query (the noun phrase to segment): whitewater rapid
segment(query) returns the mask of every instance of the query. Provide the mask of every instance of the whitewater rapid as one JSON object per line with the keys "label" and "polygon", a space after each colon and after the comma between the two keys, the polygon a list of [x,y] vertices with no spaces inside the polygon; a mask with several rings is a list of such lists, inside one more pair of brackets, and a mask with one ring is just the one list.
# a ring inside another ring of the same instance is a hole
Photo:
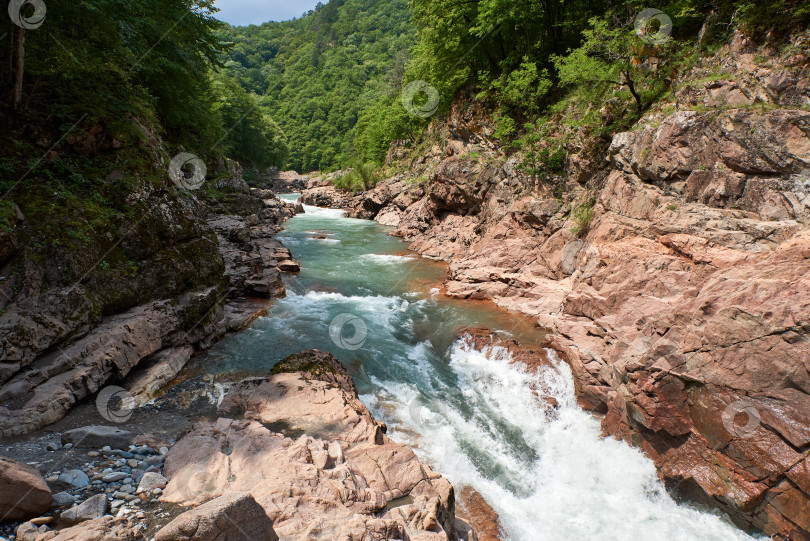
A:
{"label": "whitewater rapid", "polygon": [[[287,281],[288,297],[275,302],[250,329],[218,344],[207,358],[209,372],[242,370],[264,375],[273,363],[302,349],[315,348],[334,353],[348,368],[372,414],[388,424],[390,437],[412,446],[420,459],[448,478],[460,495],[465,485],[476,489],[497,512],[505,541],[682,541],[728,541],[752,539],[715,513],[676,503],[665,491],[651,460],[625,443],[600,436],[600,420],[578,408],[571,369],[550,353],[554,365],[531,374],[513,362],[508,351],[500,347],[478,352],[456,334],[457,329],[471,324],[514,333],[520,325],[493,308],[445,298],[429,286],[417,292],[409,285],[415,276],[432,285],[440,281],[444,272],[414,257],[396,255],[405,245],[384,235],[384,229],[372,222],[345,218],[342,212],[306,206],[306,213],[291,220],[280,237],[302,264],[302,274]],[[354,322],[336,330],[335,322]],[[532,324],[521,332],[537,333]],[[328,235],[330,243],[313,237]]]}
{"label": "whitewater rapid", "polygon": [[[465,410],[442,398],[443,390],[438,386],[427,395],[408,383],[378,380],[380,391],[362,397],[375,413],[389,423],[392,438],[413,445],[418,455],[447,477],[458,490],[466,484],[476,489],[498,513],[505,540],[516,541],[604,540],[719,541],[751,539],[718,515],[677,504],[666,492],[650,459],[621,441],[601,437],[599,420],[578,408],[571,369],[552,354],[554,366],[533,374],[513,363],[509,351],[498,347],[476,352],[466,341],[458,340],[450,351],[450,366],[458,378],[459,390],[467,402]],[[521,434],[522,444],[507,443],[504,434]],[[553,397],[557,407],[550,406],[545,397]],[[484,471],[494,469],[501,474],[496,477]]]}

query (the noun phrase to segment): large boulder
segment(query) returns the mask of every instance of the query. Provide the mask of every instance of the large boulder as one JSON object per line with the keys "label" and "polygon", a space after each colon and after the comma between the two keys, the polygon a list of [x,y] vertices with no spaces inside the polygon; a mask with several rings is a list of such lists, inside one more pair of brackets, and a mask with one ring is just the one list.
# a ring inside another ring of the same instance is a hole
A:
{"label": "large boulder", "polygon": [[[453,488],[447,481],[420,462],[411,449],[385,437],[385,425],[375,420],[359,399],[351,377],[337,359],[327,353],[311,350],[291,356],[277,365],[269,377],[232,385],[220,405],[221,419],[200,422],[171,448],[166,458],[164,473],[169,479],[161,500],[184,505],[197,505],[234,492],[249,493],[273,521],[274,530],[284,539],[362,539],[366,538],[450,541],[455,525]],[[397,499],[395,508],[386,507]]]}
{"label": "large boulder", "polygon": [[67,524],[74,524],[103,517],[107,513],[108,507],[108,502],[106,494],[98,494],[91,497],[82,503],[62,512],[60,516],[60,520]]}
{"label": "large boulder", "polygon": [[154,541],[279,541],[273,527],[273,523],[264,510],[249,493],[232,493],[212,500],[190,511],[183,513],[156,533]]}
{"label": "large boulder", "polygon": [[51,491],[38,471],[34,468],[25,464],[0,456],[0,522],[7,521],[21,521],[38,516],[49,509],[52,499]]}
{"label": "large boulder", "polygon": [[[17,536],[20,541],[145,541],[146,539],[141,530],[125,518],[106,516],[101,518],[87,521],[75,526],[55,531],[47,531],[47,527],[40,527],[38,531],[32,523],[26,523],[18,529]],[[20,531],[24,528],[25,536],[21,538]]]}
{"label": "large boulder", "polygon": [[69,430],[61,434],[61,439],[63,444],[71,443],[78,448],[88,448],[95,449],[107,446],[114,448],[126,448],[132,443],[134,436],[131,432],[125,430],[118,427],[101,425],[92,425]]}

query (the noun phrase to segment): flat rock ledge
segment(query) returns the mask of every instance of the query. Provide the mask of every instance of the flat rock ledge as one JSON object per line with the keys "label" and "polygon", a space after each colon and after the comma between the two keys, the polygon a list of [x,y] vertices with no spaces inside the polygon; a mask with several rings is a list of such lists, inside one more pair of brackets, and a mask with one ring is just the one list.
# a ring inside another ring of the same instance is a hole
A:
{"label": "flat rock ledge", "polygon": [[[234,384],[221,402],[219,419],[201,421],[171,448],[165,460],[164,474],[169,480],[160,501],[192,507],[236,494],[249,494],[272,521],[274,531],[284,540],[342,540],[409,539],[415,541],[456,540],[455,491],[448,481],[420,462],[410,448],[387,438],[385,425],[375,420],[359,399],[352,379],[340,362],[328,353],[310,350],[285,358],[268,377]],[[476,539],[464,524],[458,525],[465,539]],[[164,540],[181,537],[164,537],[160,531],[155,539]]]}

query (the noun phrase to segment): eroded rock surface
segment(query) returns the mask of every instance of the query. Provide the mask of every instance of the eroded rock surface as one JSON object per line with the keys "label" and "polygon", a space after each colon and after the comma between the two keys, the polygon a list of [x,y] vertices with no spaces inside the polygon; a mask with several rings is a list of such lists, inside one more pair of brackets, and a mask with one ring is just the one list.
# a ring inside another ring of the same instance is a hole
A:
{"label": "eroded rock surface", "polygon": [[198,199],[148,192],[136,194],[146,207],[143,217],[119,245],[138,263],[137,270],[128,274],[105,263],[106,276],[90,271],[65,287],[48,283],[50,268],[41,268],[24,252],[0,265],[0,276],[19,264],[23,290],[15,297],[0,294],[0,438],[25,434],[58,421],[81,400],[93,395],[105,386],[131,377],[124,385],[140,405],[152,399],[163,385],[172,380],[196,351],[208,347],[227,332],[242,329],[266,310],[266,300],[286,295],[280,274],[300,270],[288,251],[274,237],[283,222],[302,209],[278,199],[270,190],[251,190],[241,179],[241,169],[228,161],[229,174],[217,181],[217,196]]}
{"label": "eroded rock surface", "polygon": [[[521,176],[514,157],[504,161],[490,151],[489,162],[470,156],[490,149],[487,124],[474,114],[451,114],[446,124],[452,138],[409,163],[411,171],[385,181],[369,192],[351,195],[323,185],[304,193],[313,203],[346,207],[349,214],[393,226],[423,256],[449,261],[445,292],[453,297],[492,300],[507,309],[528,314],[552,332],[549,344],[572,365],[582,406],[604,414],[603,430],[645,450],[674,491],[725,510],[741,525],[792,539],[810,539],[810,486],[807,475],[810,450],[810,146],[810,113],[798,107],[809,103],[806,63],[791,61],[791,52],[762,51],[739,35],[713,58],[702,62],[678,90],[676,107],[651,110],[633,131],[617,134],[608,147],[586,141],[568,154],[565,177],[555,177],[564,188]],[[707,83],[700,75],[720,67],[729,75]],[[394,148],[388,158],[407,159]]]}
{"label": "eroded rock surface", "polygon": [[218,541],[222,540],[235,541],[278,541],[272,522],[263,509],[248,493],[233,493],[210,501],[190,511],[185,512],[155,534],[155,541]]}
{"label": "eroded rock surface", "polygon": [[394,442],[385,436],[385,426],[373,418],[359,399],[351,378],[336,358],[314,349],[285,359],[267,378],[235,384],[220,405],[221,418],[196,424],[193,430],[173,446],[166,459],[164,474],[170,479],[161,500],[192,506],[235,492],[249,493],[271,518],[276,532],[282,539],[379,539],[452,540],[455,526],[455,503],[452,485],[420,461],[408,447]]}

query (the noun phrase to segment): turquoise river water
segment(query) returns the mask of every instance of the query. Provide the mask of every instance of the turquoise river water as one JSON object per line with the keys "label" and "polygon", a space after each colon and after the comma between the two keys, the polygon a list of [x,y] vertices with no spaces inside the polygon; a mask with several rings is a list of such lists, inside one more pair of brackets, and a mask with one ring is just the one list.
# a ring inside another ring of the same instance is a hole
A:
{"label": "turquoise river water", "polygon": [[[409,254],[403,241],[385,235],[387,229],[374,222],[345,218],[341,211],[306,207],[306,213],[290,220],[279,237],[302,265],[302,273],[287,280],[288,296],[273,303],[267,316],[256,321],[250,329],[224,340],[200,360],[199,367],[209,373],[266,374],[277,361],[302,349],[316,348],[332,352],[351,370],[364,402],[376,417],[388,423],[390,437],[413,446],[420,458],[449,479],[458,490],[468,484],[478,491],[499,514],[503,537],[509,541],[617,540],[716,541],[751,539],[718,515],[675,502],[665,491],[650,460],[639,451],[611,438],[600,438],[600,421],[576,405],[573,379],[569,367],[562,362],[536,376],[512,364],[506,351],[495,351],[486,356],[454,338],[457,328],[473,325],[509,332],[523,343],[543,337],[531,322],[505,313],[488,304],[447,299],[436,288],[444,276],[444,267]],[[548,408],[543,395],[555,398],[558,408]]]}

